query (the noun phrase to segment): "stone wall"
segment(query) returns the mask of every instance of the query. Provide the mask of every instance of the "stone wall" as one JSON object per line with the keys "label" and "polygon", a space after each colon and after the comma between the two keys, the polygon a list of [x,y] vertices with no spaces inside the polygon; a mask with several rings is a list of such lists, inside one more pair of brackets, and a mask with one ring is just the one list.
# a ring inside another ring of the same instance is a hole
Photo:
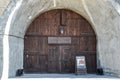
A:
{"label": "stone wall", "polygon": [[[0,31],[1,36],[0,39],[0,44],[5,46],[0,48],[1,54],[3,49],[7,51],[4,51],[4,54],[8,55],[9,53],[9,58],[5,56],[4,57],[4,58],[9,59],[9,64],[6,60],[5,63],[8,68],[9,66],[9,72],[8,70],[9,76],[10,77],[14,77],[17,69],[22,69],[23,67],[23,55],[24,45],[23,40],[24,42],[24,36],[27,29],[30,23],[40,14],[49,10],[56,9],[68,9],[73,11],[81,15],[87,19],[90,23],[95,31],[97,38],[97,59],[99,63],[98,64],[99,66],[97,67],[102,67],[104,70],[105,74],[109,74],[108,73],[112,75],[119,76],[120,74],[120,64],[118,64],[118,61],[120,61],[120,48],[120,23],[120,16],[117,11],[112,5],[112,3],[107,0],[12,0],[15,2],[13,2],[9,5],[10,9],[6,11],[5,10],[6,14],[2,17]],[[3,39],[3,35],[5,40],[9,40],[5,42],[8,44],[6,44],[2,43]],[[9,13],[14,15],[10,17],[12,18],[8,18]],[[7,23],[7,18],[10,24],[9,23],[6,27],[5,23]],[[7,70],[5,66],[3,71]],[[19,59],[15,59],[18,57],[19,55]],[[16,6],[12,4],[17,4]],[[6,30],[10,29],[9,30],[9,31]]]}
{"label": "stone wall", "polygon": [[[4,35],[0,34],[0,78],[2,74],[2,68],[3,70],[2,66],[3,68],[3,42],[2,38],[3,40],[3,36]],[[10,1],[11,0],[0,0],[0,20],[1,18],[3,13],[7,7]],[[2,24],[1,21],[0,24]],[[0,27],[2,27],[1,25]]]}
{"label": "stone wall", "polygon": [[0,54],[0,78],[2,74],[3,64],[3,40],[2,42],[3,37],[4,36],[0,35],[0,51],[1,49]]}
{"label": "stone wall", "polygon": [[11,0],[0,0],[0,16],[1,16],[6,8],[10,1]]}

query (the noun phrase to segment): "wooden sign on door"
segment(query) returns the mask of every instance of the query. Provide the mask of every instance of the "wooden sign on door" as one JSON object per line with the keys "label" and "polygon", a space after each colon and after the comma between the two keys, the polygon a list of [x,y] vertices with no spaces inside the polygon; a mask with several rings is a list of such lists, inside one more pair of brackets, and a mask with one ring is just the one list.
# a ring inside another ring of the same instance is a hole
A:
{"label": "wooden sign on door", "polygon": [[86,56],[77,56],[76,58],[77,64],[77,68],[82,68],[82,69],[86,68],[85,57]]}
{"label": "wooden sign on door", "polygon": [[71,37],[48,37],[48,44],[71,44]]}
{"label": "wooden sign on door", "polygon": [[85,75],[87,72],[85,59],[85,56],[76,56],[76,74]]}

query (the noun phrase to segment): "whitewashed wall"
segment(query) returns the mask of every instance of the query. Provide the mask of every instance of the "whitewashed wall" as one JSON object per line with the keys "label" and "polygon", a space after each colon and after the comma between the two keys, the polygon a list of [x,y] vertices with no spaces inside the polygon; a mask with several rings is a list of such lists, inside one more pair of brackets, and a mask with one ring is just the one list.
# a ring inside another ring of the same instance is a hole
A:
{"label": "whitewashed wall", "polygon": [[[105,73],[114,74],[115,76],[119,76],[120,74],[120,64],[117,63],[120,61],[120,36],[120,16],[118,11],[110,0],[13,0],[13,3],[10,4],[10,10],[6,11],[1,19],[1,23],[0,32],[1,35],[0,40],[0,44],[4,46],[2,46],[1,45],[0,50],[1,54],[3,52],[4,55],[8,55],[9,53],[9,65],[8,62],[6,60],[8,59],[7,56],[4,56],[5,63],[9,68],[8,74],[9,72],[9,77],[14,77],[17,69],[19,69],[23,68],[23,55],[24,45],[23,40],[24,42],[24,36],[27,29],[29,25],[35,18],[36,17],[42,13],[53,9],[68,9],[73,11],[81,15],[89,21],[96,33],[97,39],[97,55],[100,66],[103,68]],[[5,71],[7,67],[4,67],[3,71],[4,70]],[[6,39],[6,43],[3,44],[2,40],[3,41],[5,42]],[[7,25],[5,24],[6,22],[7,24]],[[10,14],[10,18],[9,16]]]}

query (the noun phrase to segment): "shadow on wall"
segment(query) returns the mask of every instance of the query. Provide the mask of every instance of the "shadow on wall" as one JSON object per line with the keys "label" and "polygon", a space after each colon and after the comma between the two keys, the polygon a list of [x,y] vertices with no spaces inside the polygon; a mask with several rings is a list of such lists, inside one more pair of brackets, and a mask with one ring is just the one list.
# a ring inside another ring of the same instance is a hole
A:
{"label": "shadow on wall", "polygon": [[120,0],[110,0],[111,3],[114,8],[115,8],[119,15],[120,15]]}

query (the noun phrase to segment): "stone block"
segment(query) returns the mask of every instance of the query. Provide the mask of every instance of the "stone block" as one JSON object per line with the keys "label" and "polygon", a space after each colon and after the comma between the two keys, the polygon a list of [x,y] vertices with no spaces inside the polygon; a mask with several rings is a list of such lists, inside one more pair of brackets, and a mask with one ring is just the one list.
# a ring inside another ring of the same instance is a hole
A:
{"label": "stone block", "polygon": [[10,1],[11,0],[0,0],[0,7],[6,7]]}
{"label": "stone block", "polygon": [[10,0],[0,0],[0,17],[7,6],[9,4]]}
{"label": "stone block", "polygon": [[2,75],[3,63],[3,37],[4,36],[0,35],[0,79]]}
{"label": "stone block", "polygon": [[5,8],[0,8],[0,16],[1,16]]}
{"label": "stone block", "polygon": [[9,50],[10,48],[9,59],[9,63],[10,61],[9,68],[9,77],[11,77],[15,76],[18,69],[23,69],[23,50],[24,52],[23,39],[22,38],[18,38],[13,36],[9,36],[9,48],[10,46]]}

